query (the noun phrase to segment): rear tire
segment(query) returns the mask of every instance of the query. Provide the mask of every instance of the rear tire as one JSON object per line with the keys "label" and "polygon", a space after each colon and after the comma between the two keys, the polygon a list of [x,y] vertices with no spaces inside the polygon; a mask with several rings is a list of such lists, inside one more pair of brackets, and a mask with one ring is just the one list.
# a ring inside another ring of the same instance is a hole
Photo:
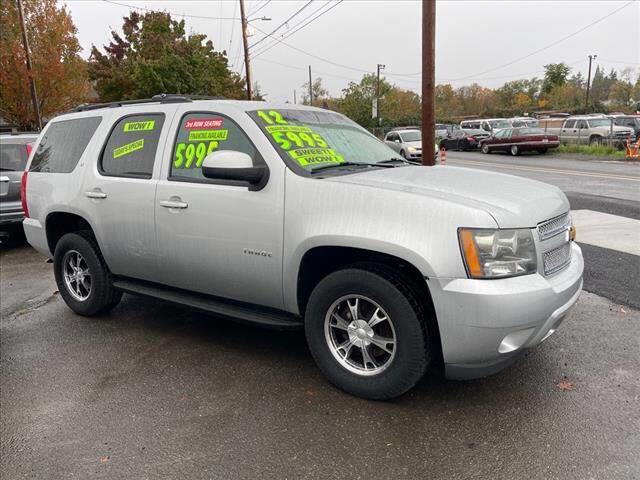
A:
{"label": "rear tire", "polygon": [[433,356],[424,310],[413,291],[393,270],[373,265],[359,265],[332,273],[319,282],[311,294],[307,305],[305,319],[305,333],[310,350],[319,368],[334,385],[348,393],[367,399],[384,400],[400,396],[414,386],[423,376],[430,364]]}
{"label": "rear tire", "polygon": [[543,148],[542,149],[538,149],[538,153],[542,155],[546,154],[548,150],[549,149]]}
{"label": "rear tire", "polygon": [[599,145],[603,143],[603,141],[602,137],[596,136],[594,136],[589,139],[589,145]]}
{"label": "rear tire", "polygon": [[510,154],[513,156],[517,156],[520,154],[520,150],[518,146],[516,145],[512,145],[510,149]]}
{"label": "rear tire", "polygon": [[54,255],[54,273],[59,292],[67,305],[77,314],[85,316],[92,316],[109,311],[120,302],[122,295],[121,291],[114,289],[112,282],[112,276],[93,236],[90,232],[81,231],[73,233],[65,234],[57,243]]}
{"label": "rear tire", "polygon": [[481,148],[482,153],[485,154],[489,154],[490,152],[489,146],[485,144],[483,144]]}

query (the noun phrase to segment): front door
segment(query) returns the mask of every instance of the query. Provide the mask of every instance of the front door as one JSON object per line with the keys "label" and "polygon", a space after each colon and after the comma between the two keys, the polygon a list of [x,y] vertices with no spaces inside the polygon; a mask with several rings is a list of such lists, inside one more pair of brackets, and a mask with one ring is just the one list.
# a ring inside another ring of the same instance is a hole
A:
{"label": "front door", "polygon": [[160,277],[165,284],[197,292],[278,308],[282,307],[282,260],[284,196],[283,179],[272,177],[262,190],[252,191],[245,185],[226,181],[212,180],[203,176],[201,166],[205,156],[215,150],[231,150],[244,152],[251,156],[255,164],[265,164],[264,160],[242,128],[228,115],[217,112],[188,111],[188,107],[183,107],[173,128],[177,135],[171,150],[171,161],[167,156],[158,186],[155,212],[160,251],[162,256]]}

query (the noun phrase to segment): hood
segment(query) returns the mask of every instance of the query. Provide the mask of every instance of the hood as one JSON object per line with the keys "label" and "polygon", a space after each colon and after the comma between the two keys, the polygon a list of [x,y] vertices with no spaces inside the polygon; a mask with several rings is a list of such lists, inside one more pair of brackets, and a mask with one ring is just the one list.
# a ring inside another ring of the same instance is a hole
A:
{"label": "hood", "polygon": [[539,223],[569,211],[569,203],[566,197],[557,187],[540,182],[510,175],[460,167],[447,166],[417,167],[406,166],[394,168],[375,170],[336,177],[330,177],[325,180],[360,185],[436,198],[483,210],[492,216],[501,228],[535,227]]}

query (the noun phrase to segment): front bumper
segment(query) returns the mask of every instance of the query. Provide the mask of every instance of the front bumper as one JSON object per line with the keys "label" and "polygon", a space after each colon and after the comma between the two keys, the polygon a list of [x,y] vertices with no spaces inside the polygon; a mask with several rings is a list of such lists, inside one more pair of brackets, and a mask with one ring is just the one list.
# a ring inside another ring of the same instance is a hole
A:
{"label": "front bumper", "polygon": [[446,377],[454,379],[467,379],[481,377],[495,373],[508,365],[527,349],[540,343],[554,333],[578,298],[582,288],[584,263],[580,247],[572,243],[572,259],[570,264],[561,271],[546,277],[540,273],[504,279],[486,280],[430,278],[428,282],[437,316],[441,339]]}

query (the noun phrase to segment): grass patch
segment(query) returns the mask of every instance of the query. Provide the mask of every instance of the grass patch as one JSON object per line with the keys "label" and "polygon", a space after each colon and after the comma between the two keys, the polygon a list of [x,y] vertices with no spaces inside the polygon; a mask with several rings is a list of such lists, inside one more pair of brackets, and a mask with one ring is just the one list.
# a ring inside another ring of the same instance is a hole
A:
{"label": "grass patch", "polygon": [[559,153],[567,153],[587,155],[614,158],[625,158],[625,150],[619,150],[614,147],[607,145],[596,144],[590,145],[568,144],[562,144],[555,150]]}

